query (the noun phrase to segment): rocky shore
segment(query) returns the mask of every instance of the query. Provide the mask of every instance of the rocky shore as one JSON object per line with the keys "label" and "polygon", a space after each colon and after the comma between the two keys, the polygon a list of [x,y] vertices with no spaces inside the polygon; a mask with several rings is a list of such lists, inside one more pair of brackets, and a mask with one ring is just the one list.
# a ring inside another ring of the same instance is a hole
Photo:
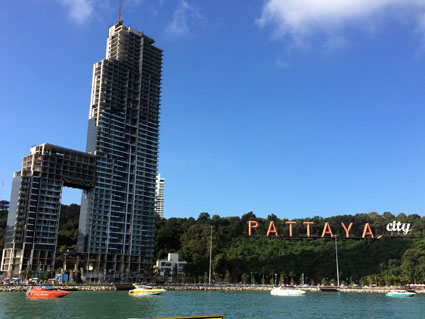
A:
{"label": "rocky shore", "polygon": [[[164,285],[157,287],[172,291],[182,291],[186,290],[197,291],[270,291],[273,287],[269,285],[210,285]],[[56,288],[69,291],[105,291],[128,290],[132,288],[131,284],[120,284],[98,285],[94,284],[92,285],[61,285],[53,286]],[[340,287],[337,291],[345,293],[386,293],[391,290],[398,289],[403,289],[399,287],[370,287],[366,288],[358,287]],[[0,292],[21,292],[26,291],[31,285],[0,285]],[[320,292],[322,287],[295,287],[296,289],[300,289],[309,292]],[[425,289],[414,290],[418,293],[425,293]],[[326,287],[330,290],[336,291],[335,287]]]}
{"label": "rocky shore", "polygon": [[[55,285],[57,286],[52,286],[54,287],[62,290],[71,291],[115,291],[118,289],[113,285]],[[28,290],[31,286],[32,285],[0,285],[0,292],[23,292]]]}
{"label": "rocky shore", "polygon": [[[251,286],[250,285],[244,286],[231,285],[227,286],[217,286],[199,285],[195,285],[181,286],[178,285],[174,286],[163,286],[160,287],[170,291],[194,290],[215,291],[270,291],[273,287],[268,285],[262,286],[263,285]],[[400,287],[370,287],[366,288],[358,287],[341,287],[337,289],[334,287],[325,287],[330,291],[337,291],[347,293],[386,293],[391,290],[400,289],[404,289]],[[322,292],[321,287],[313,286],[315,287],[290,287],[293,288],[303,290],[307,292]],[[425,293],[425,290],[421,289],[419,290],[414,290],[418,293]]]}

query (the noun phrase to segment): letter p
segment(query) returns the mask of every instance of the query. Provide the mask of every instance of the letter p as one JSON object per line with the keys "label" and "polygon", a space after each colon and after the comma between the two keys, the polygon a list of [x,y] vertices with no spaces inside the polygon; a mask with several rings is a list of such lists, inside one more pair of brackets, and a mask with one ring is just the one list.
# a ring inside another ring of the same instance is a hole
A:
{"label": "letter p", "polygon": [[249,222],[248,220],[248,236],[252,236],[252,229],[254,229],[258,227],[258,222],[254,220],[250,220]]}

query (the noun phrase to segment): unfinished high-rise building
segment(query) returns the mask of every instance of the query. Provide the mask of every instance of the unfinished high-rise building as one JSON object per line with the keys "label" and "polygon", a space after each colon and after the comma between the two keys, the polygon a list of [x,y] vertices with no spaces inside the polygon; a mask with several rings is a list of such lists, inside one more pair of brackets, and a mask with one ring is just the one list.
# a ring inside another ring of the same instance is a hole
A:
{"label": "unfinished high-rise building", "polygon": [[92,189],[95,183],[96,157],[90,154],[48,144],[43,144],[31,148],[30,155],[24,157],[21,171],[16,172],[14,176],[5,237],[5,247],[2,258],[1,270],[15,276],[19,275],[20,271],[27,269],[35,271],[42,271],[52,269],[54,265],[60,214],[62,188],[66,186],[84,189]]}
{"label": "unfinished high-rise building", "polygon": [[165,179],[158,174],[156,177],[155,201],[155,211],[158,216],[162,218],[163,218],[164,206],[164,195]]}
{"label": "unfinished high-rise building", "polygon": [[30,156],[25,157],[22,171],[15,173],[12,190],[4,252],[0,269],[15,275],[26,268],[46,270],[54,267],[62,187],[67,186],[83,189],[80,216],[77,248],[79,261],[84,263],[87,271],[95,272],[109,278],[118,278],[130,273],[142,274],[144,265],[151,265],[154,250],[155,190],[158,158],[159,126],[162,63],[162,51],[154,46],[154,40],[131,28],[125,27],[120,18],[118,23],[110,28],[107,42],[106,59],[94,64],[86,153],[45,144],[32,148]]}
{"label": "unfinished high-rise building", "polygon": [[162,51],[154,46],[154,40],[135,30],[118,23],[110,28],[107,43],[106,58],[94,65],[91,101],[87,142],[87,152],[98,156],[95,188],[83,192],[78,243],[78,251],[90,253],[89,261],[93,268],[98,268],[107,273],[139,272],[143,264],[151,264],[154,247],[154,225],[155,181],[157,171],[159,132],[159,113],[161,86]]}

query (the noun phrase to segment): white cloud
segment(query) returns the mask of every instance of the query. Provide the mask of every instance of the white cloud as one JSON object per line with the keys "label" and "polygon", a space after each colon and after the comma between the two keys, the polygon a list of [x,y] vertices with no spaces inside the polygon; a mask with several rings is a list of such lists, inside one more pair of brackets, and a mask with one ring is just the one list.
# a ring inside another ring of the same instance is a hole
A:
{"label": "white cloud", "polygon": [[203,22],[205,19],[194,6],[190,5],[186,0],[182,0],[178,6],[173,14],[173,19],[171,23],[167,26],[166,31],[167,33],[177,37],[186,36],[190,34],[190,27],[199,22]]}
{"label": "white cloud", "polygon": [[405,19],[410,24],[412,20],[421,30],[425,31],[424,16],[425,4],[425,0],[267,0],[263,8],[261,16],[257,21],[260,26],[270,25],[274,26],[275,34],[278,37],[289,38],[294,42],[304,41],[313,35],[319,33],[326,37],[324,48],[329,51],[336,50],[349,44],[346,39],[340,35],[347,27],[355,27],[362,29],[367,28],[371,30],[376,28],[375,21],[387,13],[391,19],[394,17]]}
{"label": "white cloud", "polygon": [[94,7],[94,4],[92,0],[60,0],[59,2],[68,9],[68,14],[71,19],[76,22],[80,24],[83,23],[92,15]]}

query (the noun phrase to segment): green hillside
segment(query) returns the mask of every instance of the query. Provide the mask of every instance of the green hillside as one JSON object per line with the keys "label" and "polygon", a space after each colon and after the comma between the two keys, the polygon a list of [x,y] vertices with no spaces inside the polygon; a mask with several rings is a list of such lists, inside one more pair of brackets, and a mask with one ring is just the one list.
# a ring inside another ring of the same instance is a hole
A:
{"label": "green hillside", "polygon": [[[425,283],[425,218],[415,214],[407,216],[402,213],[396,216],[388,212],[381,215],[373,212],[368,214],[344,215],[326,218],[318,217],[294,220],[293,236],[289,237],[289,226],[286,219],[280,219],[273,215],[263,218],[257,218],[254,213],[250,212],[238,217],[221,217],[217,215],[211,216],[207,213],[201,213],[198,218],[173,218],[165,219],[156,217],[155,258],[165,258],[169,252],[178,252],[181,259],[188,261],[184,277],[180,278],[186,282],[203,282],[208,276],[211,227],[213,225],[212,248],[212,265],[213,277],[216,282],[270,283],[276,281],[290,283],[333,283],[336,279],[335,252],[335,241],[328,233],[321,239],[325,223],[329,223],[329,228],[337,237],[340,279],[343,283],[374,284],[383,285],[411,283]],[[62,205],[58,238],[58,250],[75,250],[78,230],[79,205]],[[395,233],[391,237],[386,229],[386,225],[396,220],[402,223],[410,223],[411,231],[406,235]],[[0,212],[0,238],[2,246],[7,215],[7,208],[3,208]],[[251,219],[258,222],[258,227],[254,229],[252,236],[248,236],[248,223]],[[270,221],[273,221],[279,236],[275,236],[273,232],[267,237]],[[374,239],[369,234],[362,238],[366,223],[369,223]],[[346,239],[345,231],[341,223],[347,227],[351,222],[350,238]],[[310,226],[311,238],[307,238],[305,222],[314,222]]]}
{"label": "green hillside", "polygon": [[[210,225],[214,226],[213,231],[212,266],[215,280],[220,281],[269,283],[275,280],[288,283],[301,283],[304,277],[304,283],[331,283],[336,279],[335,252],[335,240],[328,236],[320,239],[324,226],[327,221],[334,234],[338,234],[338,246],[339,268],[341,281],[346,283],[373,284],[425,283],[425,243],[424,239],[425,219],[417,215],[407,216],[403,214],[395,216],[388,212],[381,215],[375,213],[338,216],[327,218],[316,217],[309,219],[297,220],[293,228],[293,237],[289,237],[289,226],[284,221],[271,214],[267,219],[258,218],[251,212],[239,217],[220,217],[215,214],[212,218],[206,213],[202,213],[197,220],[192,218],[184,219],[178,218],[158,219],[156,234],[156,258],[164,258],[167,252],[178,252],[182,258],[188,262],[184,279],[192,281],[203,281],[209,266],[209,251]],[[407,236],[392,234],[396,237],[386,237],[386,225],[395,220],[411,224],[412,229]],[[266,236],[268,225],[272,219],[275,223],[278,233],[283,237]],[[361,238],[365,223],[369,223],[376,239]],[[248,236],[248,220],[258,220],[259,226],[252,237]],[[312,221],[311,236],[320,237],[307,239],[304,221]],[[345,239],[345,232],[341,225],[341,221],[347,226],[353,223],[350,239]]]}

